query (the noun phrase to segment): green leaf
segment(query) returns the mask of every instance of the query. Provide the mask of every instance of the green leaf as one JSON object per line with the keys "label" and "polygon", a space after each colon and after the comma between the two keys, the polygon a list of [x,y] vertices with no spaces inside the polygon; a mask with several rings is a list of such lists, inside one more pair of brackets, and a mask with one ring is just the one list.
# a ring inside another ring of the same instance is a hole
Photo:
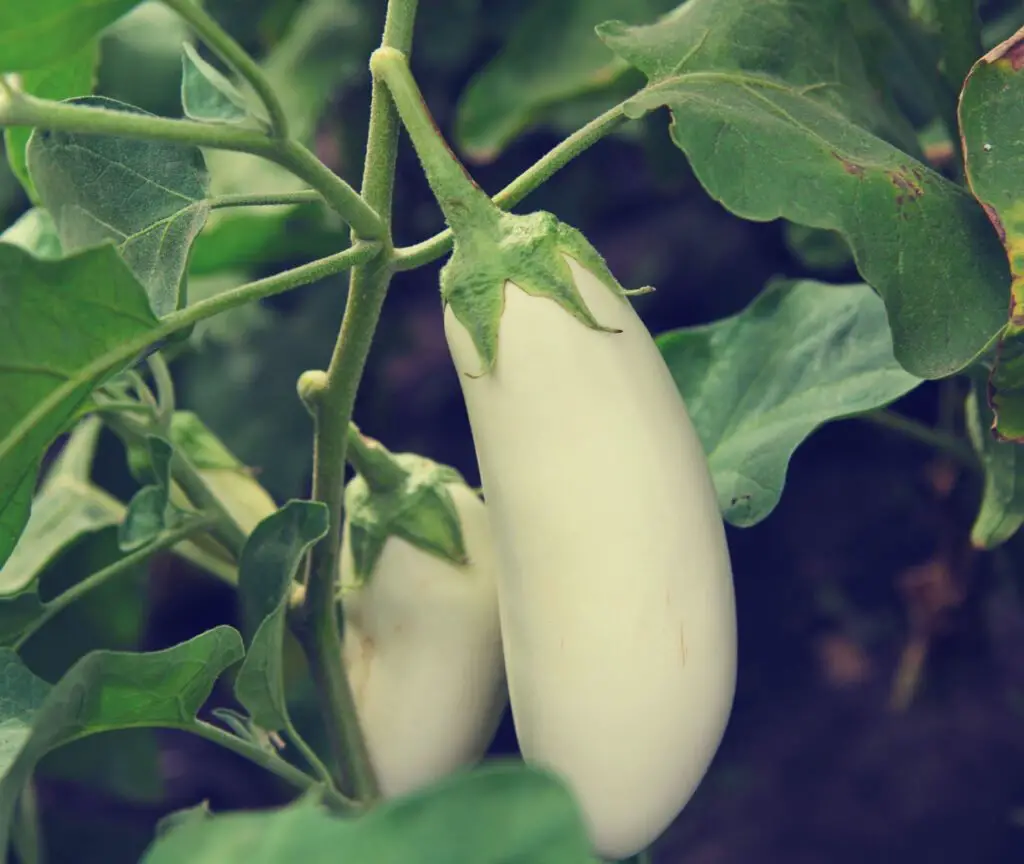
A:
{"label": "green leaf", "polygon": [[204,821],[212,816],[208,800],[204,800],[197,805],[172,812],[161,818],[156,825],[155,833],[158,838],[176,828],[193,823]]}
{"label": "green leaf", "polygon": [[[53,216],[64,248],[70,252],[111,239],[148,293],[153,311],[160,318],[185,305],[181,289],[192,243],[205,224],[209,210],[207,198],[208,175],[201,150],[194,146],[52,131],[35,130],[28,143],[28,166],[41,200]],[[102,97],[83,97],[69,102],[135,113],[147,113],[131,106]]]}
{"label": "green leaf", "polygon": [[200,56],[190,44],[183,44],[181,97],[184,114],[193,120],[215,123],[238,123],[249,119],[250,114],[244,97],[224,75]]}
{"label": "green leaf", "polygon": [[782,217],[804,225],[839,231],[850,246],[860,273],[885,299],[897,359],[907,370],[922,377],[939,378],[963,368],[985,348],[1005,320],[1008,275],[1005,258],[985,214],[968,193],[888,142],[902,138],[870,83],[847,18],[845,0],[691,0],[655,25],[631,28],[613,21],[598,28],[609,47],[648,76],[649,85],[624,105],[632,118],[666,105],[674,115],[670,134],[711,196],[742,218],[765,221]]}
{"label": "green leaf", "polygon": [[295,573],[305,553],[328,532],[329,511],[321,502],[292,501],[258,524],[243,547],[239,567],[239,591],[248,650],[235,684],[236,696],[249,712],[254,722],[267,731],[278,731],[289,725],[282,668],[287,605]]}
{"label": "green leaf", "polygon": [[158,326],[143,290],[111,245],[83,251],[59,260],[39,260],[15,246],[0,243],[0,567],[6,561],[28,517],[29,505],[41,456],[54,438],[64,429],[95,386],[111,370],[117,347],[138,339]]}
{"label": "green leaf", "polygon": [[289,807],[270,812],[230,814],[186,822],[157,840],[143,859],[142,864],[216,864],[336,864],[341,861],[380,864],[527,864],[595,864],[576,803],[563,785],[550,775],[524,765],[499,763],[455,775],[421,793],[379,805],[367,814],[354,819],[337,818],[308,796]]}
{"label": "green leaf", "polygon": [[596,25],[611,18],[624,18],[633,23],[643,23],[676,6],[676,0],[536,0],[519,18],[499,52],[472,80],[459,99],[455,130],[456,139],[473,160],[490,161],[523,130],[536,122],[539,114],[549,107],[589,92],[606,88],[629,69],[628,65],[611,53],[594,32]]}
{"label": "green leaf", "polygon": [[[98,60],[98,42],[92,39],[83,48],[54,64],[26,72],[21,77],[21,89],[37,97],[58,101],[89,94],[93,91]],[[4,130],[4,138],[8,161],[13,172],[34,204],[39,202],[38,194],[30,177],[26,161],[26,147],[32,131],[30,127],[11,127]]]}
{"label": "green leaf", "polygon": [[[124,505],[90,482],[90,467],[101,425],[97,418],[88,417],[77,425],[51,469],[33,502],[28,522],[10,556],[0,570],[0,595],[5,597],[20,593],[33,586],[41,573],[59,554],[84,534],[96,532],[105,527],[118,524],[124,516]],[[0,641],[3,641],[3,629],[0,625]]]}
{"label": "green leaf", "polygon": [[[128,567],[122,566],[117,574],[82,595],[59,611],[29,640],[19,647],[19,654],[36,674],[50,682],[58,681],[82,656],[94,650],[136,650],[146,625],[148,612],[149,559]],[[117,544],[118,526],[111,526],[81,537],[53,560],[41,574],[35,586],[40,599],[46,603],[60,602],[59,597],[96,573],[122,560],[124,556]]]}
{"label": "green leaf", "polygon": [[147,466],[155,482],[140,489],[131,499],[119,531],[119,545],[122,551],[127,552],[140,548],[153,540],[166,528],[178,511],[170,503],[170,471],[173,449],[170,443],[157,436],[147,436],[148,461]]}
{"label": "green leaf", "polygon": [[51,216],[44,208],[34,207],[24,213],[0,235],[0,242],[16,246],[42,259],[54,259],[64,257],[58,232]]}
{"label": "green leaf", "polygon": [[118,729],[154,727],[188,729],[196,723],[196,714],[209,695],[219,675],[242,657],[243,649],[238,632],[223,625],[167,650],[149,653],[96,651],[79,660],[52,689],[26,669],[14,652],[0,648],[0,676],[5,683],[0,700],[0,796],[0,851],[8,847],[10,824],[18,796],[40,758],[61,745],[92,735]]}
{"label": "green leaf", "polygon": [[1013,442],[1000,441],[993,432],[994,416],[987,400],[986,369],[972,366],[972,387],[965,400],[965,417],[968,434],[984,468],[984,484],[979,510],[971,530],[971,542],[976,549],[992,549],[1009,540],[1024,523],[1024,448]]}
{"label": "green leaf", "polygon": [[32,2],[0,2],[0,72],[17,72],[45,67],[60,63],[81,49],[97,34],[137,4],[140,0],[36,0]]}
{"label": "green leaf", "polygon": [[780,500],[789,461],[798,445],[824,422],[878,408],[910,391],[921,382],[895,362],[883,304],[868,285],[835,286],[809,281],[771,285],[740,314],[705,326],[671,331],[657,340],[708,455],[721,509],[727,521],[739,526],[751,526],[768,516]]}
{"label": "green leaf", "polygon": [[[318,122],[339,84],[356,74],[363,74],[366,66],[355,59],[352,22],[339,9],[337,0],[306,0],[293,16],[288,31],[260,64],[263,74],[281,98],[292,136],[306,144],[312,144]],[[263,207],[221,208],[212,213],[207,227],[196,241],[189,273],[202,275],[241,265],[251,267],[297,252],[317,256],[335,250],[349,231],[343,223],[332,218],[320,204]],[[211,150],[206,153],[212,177],[211,196],[245,193],[257,194],[295,192],[308,186],[282,167],[248,154]],[[284,232],[287,219],[302,219],[302,230]]]}
{"label": "green leaf", "polygon": [[1012,277],[1009,317],[999,339],[989,395],[995,414],[995,431],[1005,439],[1024,442],[1024,180],[1024,139],[1019,132],[1024,125],[1024,74],[1021,70],[1024,35],[1023,29],[979,60],[968,75],[959,105],[966,174],[969,188],[984,208],[1004,246]]}

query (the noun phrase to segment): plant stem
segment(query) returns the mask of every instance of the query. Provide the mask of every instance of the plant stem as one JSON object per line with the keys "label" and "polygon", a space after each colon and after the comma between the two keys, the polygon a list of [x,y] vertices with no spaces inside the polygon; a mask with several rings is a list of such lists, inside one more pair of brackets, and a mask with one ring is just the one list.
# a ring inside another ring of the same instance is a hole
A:
{"label": "plant stem", "polygon": [[258,206],[275,206],[323,202],[323,197],[317,190],[303,190],[295,192],[273,193],[235,194],[223,195],[207,199],[207,203],[211,209],[219,209],[233,207]]}
{"label": "plant stem", "polygon": [[193,324],[240,305],[286,292],[337,274],[370,260],[377,255],[381,248],[379,243],[360,242],[342,251],[306,264],[246,284],[198,302],[161,320],[160,334],[155,341],[166,337]]}
{"label": "plant stem", "polygon": [[447,223],[458,236],[496,222],[502,212],[475,182],[441,136],[410,70],[405,55],[396,49],[383,46],[372,54],[370,65],[375,76],[385,81],[406,129],[413,143],[433,193],[443,212]]}
{"label": "plant stem", "polygon": [[[323,388],[314,404],[314,447],[313,498],[327,504],[331,517],[328,535],[312,548],[307,564],[304,599],[297,615],[296,634],[302,644],[317,691],[340,788],[369,804],[379,797],[379,788],[360,728],[348,679],[342,662],[341,639],[335,597],[340,549],[347,435],[356,393],[392,273],[390,264],[391,246],[388,242],[380,256],[352,269],[345,311]],[[388,235],[399,129],[395,107],[382,81],[373,80],[369,127],[362,187],[365,200],[380,216]],[[417,0],[389,0],[382,43],[407,53],[411,47]]]}
{"label": "plant stem", "polygon": [[[214,517],[210,531],[224,546],[237,562],[247,538],[247,534],[213,491],[202,474],[183,453],[176,449],[173,452],[170,468],[172,478],[185,493],[192,504],[204,512]],[[104,417],[105,423],[127,444],[145,442],[145,436],[157,431],[167,436],[167,429],[156,430],[129,417],[117,414],[109,414]]]}
{"label": "plant stem", "polygon": [[320,192],[329,205],[352,227],[358,237],[367,240],[382,240],[387,232],[386,226],[375,211],[353,189],[297,141],[271,138],[261,133],[227,126],[120,111],[99,107],[60,103],[42,99],[23,93],[16,93],[12,99],[0,101],[0,126],[24,126],[75,133],[162,141],[249,153],[279,164]]}
{"label": "plant stem", "polygon": [[317,780],[295,767],[285,760],[231,733],[205,721],[195,721],[176,727],[219,745],[240,755],[281,778],[297,789],[305,791],[314,788],[320,788],[325,796],[337,809],[350,811],[356,808],[355,803],[345,797],[329,786],[323,785]]}
{"label": "plant stem", "polygon": [[370,489],[381,492],[396,489],[407,479],[408,473],[395,462],[393,456],[378,442],[364,437],[354,423],[349,424],[346,457],[357,473],[363,477]]}
{"label": "plant stem", "polygon": [[316,775],[326,786],[332,786],[333,782],[330,772],[314,751],[296,730],[290,718],[286,717],[285,735],[295,748],[299,752]]}
{"label": "plant stem", "polygon": [[350,225],[354,232],[353,238],[372,241],[385,241],[388,235],[388,226],[381,218],[375,208],[332,171],[305,146],[293,140],[281,142],[280,150],[271,158],[276,162],[320,192],[329,205]]}
{"label": "plant stem", "polygon": [[175,528],[165,530],[151,542],[85,578],[44,605],[42,614],[26,628],[14,644],[14,651],[20,651],[27,641],[62,611],[92,591],[124,572],[144,562],[155,553],[176,545],[197,531],[207,528],[213,524],[213,519],[206,517],[194,518]]}
{"label": "plant stem", "polygon": [[977,0],[932,0],[942,46],[943,72],[955,94],[959,94],[966,78],[974,64],[984,53],[981,37],[981,23],[977,8]]}
{"label": "plant stem", "polygon": [[979,462],[973,451],[958,437],[931,427],[890,410],[881,409],[857,416],[861,419],[883,428],[896,432],[949,455],[962,464],[974,470],[978,470]]}
{"label": "plant stem", "polygon": [[[620,104],[601,114],[561,142],[511,183],[494,196],[493,203],[506,210],[516,205],[547,180],[598,141],[613,131],[627,120]],[[446,230],[415,245],[395,249],[394,264],[396,272],[418,268],[442,256],[451,249],[453,239],[451,229]]]}
{"label": "plant stem", "polygon": [[197,4],[188,0],[162,0],[165,4],[179,14],[195,31],[219,58],[250,84],[267,111],[273,133],[277,138],[284,139],[288,138],[288,121],[280,100],[258,64],[216,21]]}
{"label": "plant stem", "polygon": [[267,278],[255,281],[207,299],[165,317],[153,328],[115,346],[54,388],[29,411],[0,442],[0,459],[24,441],[39,422],[77,392],[86,382],[99,380],[121,365],[127,363],[147,348],[200,321],[248,302],[281,293],[335,274],[372,258],[381,249],[379,244],[359,243],[349,249]]}
{"label": "plant stem", "polygon": [[166,362],[160,353],[156,352],[147,357],[147,364],[151,371],[156,389],[157,405],[155,413],[155,420],[165,434],[169,434],[171,420],[175,411],[175,397],[173,380]]}

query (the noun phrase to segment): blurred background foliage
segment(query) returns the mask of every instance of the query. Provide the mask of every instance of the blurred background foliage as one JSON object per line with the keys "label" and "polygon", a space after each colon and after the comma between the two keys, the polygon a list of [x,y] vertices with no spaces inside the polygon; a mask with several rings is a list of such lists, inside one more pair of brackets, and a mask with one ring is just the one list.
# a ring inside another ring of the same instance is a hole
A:
{"label": "blurred background foliage", "polygon": [[[1012,861],[1024,849],[1024,623],[1019,600],[1024,553],[1020,539],[983,558],[970,552],[968,536],[979,489],[957,467],[912,441],[854,420],[824,427],[796,454],[779,510],[753,530],[730,530],[740,614],[741,668],[736,710],[724,746],[706,783],[656,852],[655,861],[711,864]],[[520,205],[519,212],[546,208],[585,232],[627,288],[651,283],[660,289],[636,303],[654,334],[737,313],[776,275],[856,282],[858,278],[839,236],[785,224],[740,222],[705,194],[666,134],[667,114],[658,111],[601,142]],[[447,0],[421,4],[412,66],[437,122],[485,189],[496,192],[567,134],[641,85],[593,35],[593,25],[613,17],[641,24],[675,5],[674,0]],[[326,365],[344,304],[346,284],[342,276],[211,320],[177,348],[173,367],[180,407],[195,410],[281,502],[309,493],[311,424],[294,393],[299,373]],[[55,753],[43,767],[40,792],[52,860],[89,864],[90,836],[105,836],[104,862],[136,861],[161,814],[208,798],[215,809],[273,804],[283,792],[257,770],[186,735],[120,733]],[[290,117],[329,166],[358,187],[369,105],[367,58],[379,40],[384,4],[378,0],[207,0],[206,6],[265,66],[285,97]],[[393,450],[421,452],[477,478],[469,430],[443,333],[436,279],[440,262],[395,278],[356,407],[359,425]],[[26,657],[33,669],[52,682],[89,647],[164,647],[235,616],[231,592],[177,560],[160,558],[148,573],[132,573],[68,611],[58,625],[67,638],[29,644]],[[334,250],[346,240],[346,227],[311,206],[219,212],[194,251],[189,291],[197,299]],[[181,43],[190,35],[160,3],[146,2],[107,31],[101,41],[97,92],[170,117],[180,115]],[[907,117],[926,152],[940,162],[948,143],[934,133],[935,105],[907,53],[915,46],[895,43],[867,0],[850,0],[851,18],[880,91]],[[402,146],[394,216],[397,244],[415,243],[444,227],[410,147]],[[209,154],[215,192],[283,190],[291,180],[256,160],[235,154]],[[897,407],[926,423],[955,425],[967,382],[923,385]],[[109,528],[68,550],[47,578],[75,582],[115,539]],[[103,437],[95,478],[125,498],[135,488],[116,439]],[[994,45],[1024,23],[1020,0],[984,0],[985,45]],[[0,167],[0,211],[8,225],[29,205],[12,174]],[[494,751],[514,752],[514,734],[506,718]],[[118,607],[117,627],[98,627],[98,610]],[[925,20],[929,4],[913,0],[908,9]],[[108,854],[113,834],[121,847],[116,860]]]}

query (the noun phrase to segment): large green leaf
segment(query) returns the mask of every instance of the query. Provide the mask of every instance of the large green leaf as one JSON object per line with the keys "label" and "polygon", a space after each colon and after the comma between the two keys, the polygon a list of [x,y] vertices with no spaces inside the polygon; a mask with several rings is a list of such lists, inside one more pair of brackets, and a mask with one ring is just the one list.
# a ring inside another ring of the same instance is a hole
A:
{"label": "large green leaf", "polygon": [[992,370],[990,400],[995,412],[995,431],[1004,438],[1024,443],[1024,138],[1021,134],[1024,122],[1024,29],[980,59],[968,76],[959,105],[966,174],[970,188],[984,208],[1005,248],[1012,276],[1009,316],[999,341],[996,362]]}
{"label": "large green leaf", "polygon": [[[124,515],[124,505],[90,482],[91,464],[101,424],[97,418],[91,417],[80,422],[73,431],[58,458],[48,472],[45,480],[33,502],[28,522],[10,556],[0,569],[0,597],[17,594],[32,586],[49,563],[81,536],[119,523]],[[4,637],[0,626],[0,643]]]}
{"label": "large green leaf", "polygon": [[[92,93],[98,59],[98,43],[92,39],[76,52],[50,65],[24,73],[21,77],[21,86],[24,91],[39,97],[58,101]],[[11,127],[4,130],[4,138],[7,156],[11,168],[33,202],[38,203],[38,195],[29,175],[26,159],[26,147],[32,131],[30,127]]]}
{"label": "large green leaf", "polygon": [[27,519],[36,473],[41,455],[112,365],[110,358],[117,347],[142,337],[157,326],[144,291],[111,245],[94,248],[57,260],[39,260],[16,246],[0,243],[0,567],[7,559]]}
{"label": "large green leaf", "polygon": [[321,502],[291,501],[256,526],[243,548],[239,565],[239,590],[248,650],[235,684],[236,695],[257,725],[268,731],[279,731],[288,725],[283,662],[287,604],[295,573],[306,552],[328,532],[329,512]]}
{"label": "large green leaf", "polygon": [[[265,76],[281,99],[293,138],[312,145],[317,123],[339,83],[366,68],[356,60],[352,46],[353,16],[361,14],[337,0],[307,0],[293,16],[286,34],[260,64]],[[250,267],[289,253],[328,254],[347,234],[347,228],[339,221],[326,225],[322,205],[290,205],[271,207],[223,208],[212,213],[207,227],[196,241],[189,273],[203,275],[244,264]],[[278,165],[248,154],[209,150],[206,155],[212,176],[211,195],[247,193],[257,194],[291,192],[306,188],[306,184]],[[284,232],[285,221],[291,218],[303,219],[305,230]]]}
{"label": "large green leaf", "polygon": [[137,4],[138,0],[32,0],[6,0],[0,4],[0,72],[12,72],[45,67],[60,63],[76,52],[103,29]]}
{"label": "large green leaf", "polygon": [[28,671],[14,652],[0,648],[0,677],[6,682],[0,697],[0,795],[0,850],[7,849],[11,819],[18,797],[40,758],[64,744],[96,734],[119,729],[155,727],[189,729],[196,721],[197,712],[208,697],[219,675],[242,657],[243,651],[239,633],[223,625],[167,650],[143,654],[102,651],[92,652],[74,665],[52,689]]}
{"label": "large green leaf", "polygon": [[151,847],[141,864],[324,864],[351,862],[387,864],[595,864],[577,806],[564,786],[549,774],[518,764],[496,764],[451,777],[421,793],[380,805],[366,815],[352,819],[338,819],[308,797],[287,808],[267,813],[232,814],[203,819],[192,819],[173,827]]}
{"label": "large green leaf", "polygon": [[994,416],[987,400],[987,386],[983,367],[978,367],[977,374],[972,374],[972,388],[965,401],[965,414],[967,430],[984,469],[984,480],[981,503],[971,531],[971,541],[976,548],[990,549],[1000,545],[1012,537],[1024,523],[1024,448],[1014,442],[1000,441],[992,432]]}
{"label": "large green leaf", "polygon": [[678,386],[707,453],[722,512],[730,523],[745,527],[763,520],[780,500],[790,457],[802,441],[824,422],[877,408],[903,395],[921,383],[895,361],[883,303],[867,284],[840,286],[804,281],[772,285],[740,314],[702,327],[677,330],[660,336],[657,341]]}
{"label": "large green leaf", "polygon": [[[49,682],[56,682],[83,656],[94,650],[137,650],[149,615],[149,562],[141,562],[118,573],[58,612],[17,650],[22,659],[36,675]],[[74,782],[132,801],[160,802],[164,788],[157,731],[150,729],[130,729],[82,739],[56,749],[41,761],[36,772],[45,777]],[[50,601],[121,557],[117,542],[117,527],[109,527],[85,535],[50,562],[33,587],[41,599]]]}
{"label": "large green leaf", "polygon": [[532,5],[522,13],[499,53],[477,74],[460,97],[455,132],[458,142],[472,158],[481,161],[491,159],[548,107],[590,91],[604,88],[629,69],[628,65],[611,53],[593,32],[596,25],[611,18],[623,18],[633,23],[645,23],[676,5],[676,0],[533,0]]}
{"label": "large green leaf", "polygon": [[[182,306],[181,287],[192,243],[205,223],[210,209],[207,198],[208,176],[201,149],[193,146],[36,129],[28,142],[28,167],[41,200],[54,218],[65,250],[73,251],[111,239],[148,293],[153,312],[160,318]],[[71,102],[130,112],[146,113],[137,108],[102,97],[84,97]]]}
{"label": "large green leaf", "polygon": [[637,117],[664,105],[672,112],[671,138],[686,154],[698,179],[712,196],[741,217],[756,220],[786,219],[813,227],[836,230],[848,241],[861,274],[884,297],[897,359],[910,372],[928,378],[944,377],[965,366],[986,347],[1005,319],[1009,272],[997,238],[978,203],[965,191],[888,142],[902,138],[869,82],[842,0],[690,0],[655,25],[632,28],[614,21],[601,26],[598,32],[615,52],[646,74],[650,83],[624,106],[629,116]]}

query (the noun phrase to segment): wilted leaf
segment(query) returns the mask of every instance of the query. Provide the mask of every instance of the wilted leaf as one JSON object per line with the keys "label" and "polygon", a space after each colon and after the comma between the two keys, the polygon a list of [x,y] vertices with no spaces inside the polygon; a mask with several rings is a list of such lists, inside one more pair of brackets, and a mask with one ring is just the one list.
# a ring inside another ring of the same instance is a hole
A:
{"label": "wilted leaf", "polygon": [[7,559],[27,519],[35,476],[42,453],[73,417],[77,408],[86,400],[93,388],[118,362],[129,359],[116,350],[140,341],[158,325],[142,289],[112,246],[94,248],[57,260],[39,260],[16,246],[0,243],[0,567]]}
{"label": "wilted leaf", "polygon": [[838,286],[806,281],[774,284],[738,315],[705,326],[673,331],[657,339],[707,453],[722,512],[733,525],[750,526],[767,517],[780,500],[789,461],[796,448],[815,429],[827,421],[875,409],[907,393],[921,382],[896,363],[882,302],[867,284]]}
{"label": "wilted leaf", "polygon": [[1024,122],[1024,34],[1022,30],[980,59],[967,77],[959,106],[966,174],[970,189],[983,206],[1005,248],[1012,276],[1009,318],[1001,335],[991,379],[991,399],[995,414],[995,428],[1000,437],[1024,442],[1024,178],[1024,139],[1021,135]]}
{"label": "wilted leaf", "polygon": [[869,82],[842,0],[690,0],[655,25],[631,28],[613,21],[598,28],[608,46],[647,75],[650,83],[624,106],[633,118],[665,105],[673,112],[672,139],[686,154],[698,179],[712,196],[742,218],[765,221],[782,217],[797,223],[840,232],[851,247],[860,273],[884,297],[897,359],[908,370],[923,377],[940,378],[963,368],[985,348],[1004,321],[1009,272],[998,242],[982,210],[967,192],[891,144],[901,137]]}
{"label": "wilted leaf", "polygon": [[[161,318],[184,305],[181,290],[192,243],[204,225],[210,208],[207,199],[208,175],[201,151],[195,146],[36,129],[28,143],[28,166],[41,200],[52,215],[65,250],[73,251],[112,240],[148,294],[153,313]],[[70,102],[136,113],[147,112],[103,97],[84,97]]]}
{"label": "wilted leaf", "polygon": [[363,862],[416,862],[420,864],[596,864],[577,805],[563,784],[547,773],[519,764],[494,764],[450,777],[420,793],[380,805],[356,819],[340,819],[308,797],[287,808],[261,813],[240,813],[186,821],[157,840],[144,857],[142,864],[190,864],[336,864],[340,861]]}

